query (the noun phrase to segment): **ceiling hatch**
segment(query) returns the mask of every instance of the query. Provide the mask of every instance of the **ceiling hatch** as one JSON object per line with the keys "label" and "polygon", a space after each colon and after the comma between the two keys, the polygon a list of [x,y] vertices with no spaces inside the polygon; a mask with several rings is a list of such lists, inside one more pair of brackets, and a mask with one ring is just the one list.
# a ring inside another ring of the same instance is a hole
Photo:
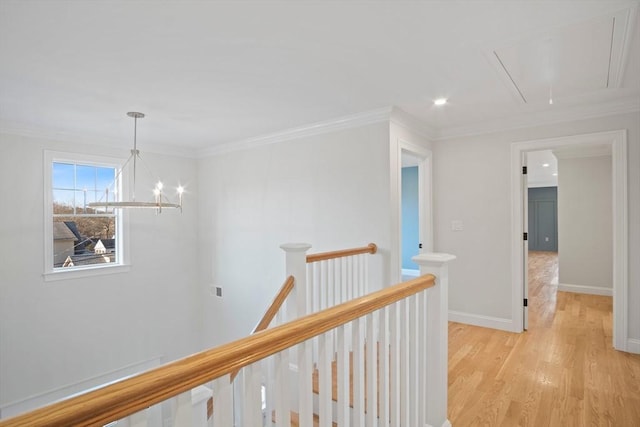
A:
{"label": "ceiling hatch", "polygon": [[522,39],[511,45],[496,49],[491,52],[492,62],[509,88],[520,102],[533,104],[549,102],[553,97],[561,98],[577,96],[610,88],[620,88],[625,57],[625,49],[628,45],[632,11],[629,9],[616,14],[597,18],[589,21],[545,32],[529,38]]}

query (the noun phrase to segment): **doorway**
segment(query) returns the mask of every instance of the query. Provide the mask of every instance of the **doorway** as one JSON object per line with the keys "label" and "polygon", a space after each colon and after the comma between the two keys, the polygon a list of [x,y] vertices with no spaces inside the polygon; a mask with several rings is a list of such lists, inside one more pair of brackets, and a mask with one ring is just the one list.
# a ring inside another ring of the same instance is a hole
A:
{"label": "doorway", "polygon": [[628,280],[627,275],[628,245],[626,216],[627,212],[627,191],[626,130],[615,131],[514,143],[511,148],[512,192],[512,312],[514,323],[514,332],[521,332],[526,329],[527,313],[526,305],[527,291],[527,256],[528,243],[524,234],[527,230],[528,210],[524,205],[527,200],[526,181],[523,166],[526,166],[527,153],[542,150],[592,149],[606,145],[611,152],[612,166],[612,195],[613,215],[612,220],[613,262],[613,347],[619,350],[627,351],[628,322]]}
{"label": "doorway", "polygon": [[423,252],[432,251],[433,234],[432,229],[432,185],[431,181],[432,165],[431,151],[419,145],[413,144],[403,140],[399,140],[398,165],[398,184],[399,196],[397,202],[398,222],[397,226],[398,244],[397,265],[397,271],[394,265],[394,274],[401,282],[419,275],[419,268],[410,258]]}
{"label": "doorway", "polygon": [[402,158],[401,181],[401,256],[402,281],[407,280],[419,276],[419,266],[412,261],[412,257],[421,252],[422,247],[422,243],[420,239],[420,182],[419,178],[420,172],[420,159],[408,153],[403,153]]}

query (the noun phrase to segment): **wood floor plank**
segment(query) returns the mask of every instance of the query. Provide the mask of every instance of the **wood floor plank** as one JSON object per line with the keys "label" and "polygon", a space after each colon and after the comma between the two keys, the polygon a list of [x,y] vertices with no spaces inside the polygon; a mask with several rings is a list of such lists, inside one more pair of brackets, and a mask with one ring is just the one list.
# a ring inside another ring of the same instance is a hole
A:
{"label": "wood floor plank", "polygon": [[517,334],[454,323],[449,323],[449,400],[448,417],[454,426],[640,426],[640,356],[617,351],[612,348],[612,297],[561,292],[557,290],[558,265],[556,252],[529,252],[529,330],[521,334]]}

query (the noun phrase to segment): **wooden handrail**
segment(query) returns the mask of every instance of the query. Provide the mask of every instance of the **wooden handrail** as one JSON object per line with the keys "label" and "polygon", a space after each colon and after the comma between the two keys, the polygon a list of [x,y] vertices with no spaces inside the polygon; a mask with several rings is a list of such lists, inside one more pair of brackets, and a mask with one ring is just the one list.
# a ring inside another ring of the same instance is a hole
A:
{"label": "wooden handrail", "polygon": [[267,328],[272,321],[275,316],[282,306],[284,302],[290,293],[294,289],[295,280],[293,276],[289,276],[285,281],[282,286],[272,303],[267,310],[260,321],[256,326],[252,332],[252,334],[263,330]]}
{"label": "wooden handrail", "polygon": [[311,263],[325,260],[338,258],[367,253],[374,254],[377,252],[377,244],[371,243],[364,247],[349,249],[327,252],[307,255],[306,260],[307,263]]}
{"label": "wooden handrail", "polygon": [[[275,298],[261,319],[252,332],[252,334],[267,329],[288,296],[293,289],[294,288],[295,280],[293,276],[289,276],[283,284]],[[232,382],[241,370],[239,369],[231,373],[230,381]]]}
{"label": "wooden handrail", "polygon": [[36,427],[97,426],[123,418],[158,403],[284,350],[337,327],[434,286],[435,276],[428,274],[315,313],[215,348],[201,352],[101,388],[0,422],[0,427]]}

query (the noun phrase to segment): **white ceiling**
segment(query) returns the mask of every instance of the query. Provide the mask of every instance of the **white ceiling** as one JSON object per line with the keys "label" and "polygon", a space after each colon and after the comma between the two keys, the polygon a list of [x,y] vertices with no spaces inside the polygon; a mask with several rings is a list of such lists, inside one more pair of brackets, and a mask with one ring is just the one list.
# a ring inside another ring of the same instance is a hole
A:
{"label": "white ceiling", "polygon": [[[42,134],[76,141],[130,145],[132,124],[124,113],[139,110],[148,115],[139,125],[139,141],[141,150],[172,147],[194,153],[264,135],[394,105],[424,122],[437,139],[482,129],[570,117],[575,111],[591,114],[640,109],[640,32],[635,8],[639,1],[369,1],[228,2],[208,1],[0,1],[0,129],[8,132]],[[529,98],[526,103],[517,98],[509,73]],[[433,99],[444,96],[451,101],[443,107],[433,107]],[[548,87],[553,84],[554,104],[548,105]],[[614,75],[614,84],[603,84],[603,74]],[[496,67],[496,54],[506,63]]]}

